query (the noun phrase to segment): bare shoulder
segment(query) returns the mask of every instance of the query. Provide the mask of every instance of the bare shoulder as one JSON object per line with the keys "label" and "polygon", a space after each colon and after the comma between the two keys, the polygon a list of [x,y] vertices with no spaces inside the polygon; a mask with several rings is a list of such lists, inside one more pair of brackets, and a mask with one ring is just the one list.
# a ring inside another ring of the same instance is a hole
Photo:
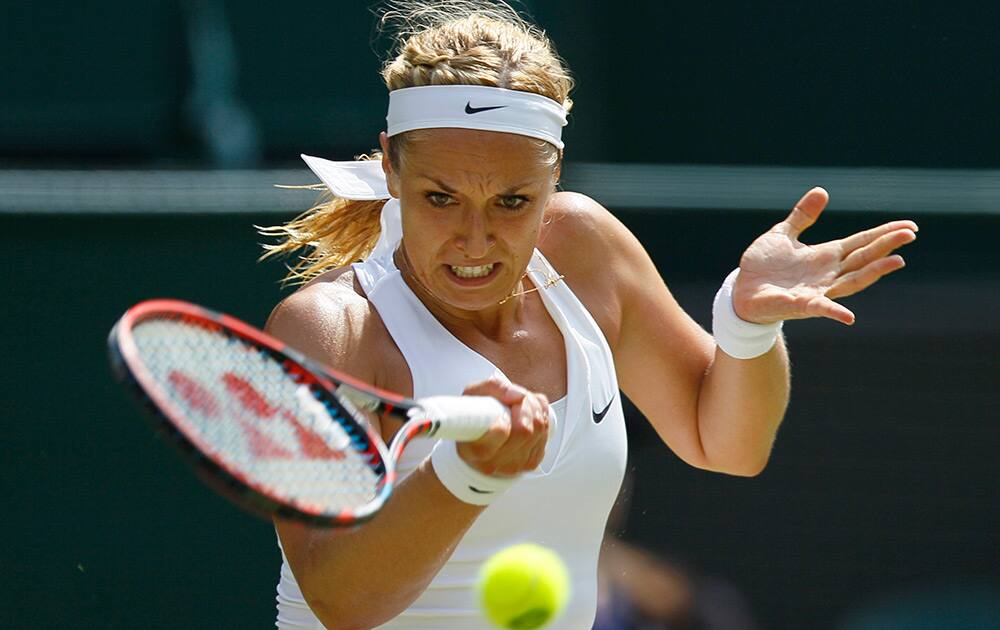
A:
{"label": "bare shoulder", "polygon": [[614,221],[613,215],[602,205],[597,201],[582,193],[567,191],[560,191],[553,194],[547,209],[546,222],[548,227],[557,230],[552,236],[565,236],[571,233],[576,236],[582,236],[589,234],[596,236],[600,234],[602,226],[607,227],[609,223]]}
{"label": "bare shoulder", "polygon": [[[629,249],[637,243],[630,231],[605,207],[589,196],[574,192],[562,191],[554,194],[547,209],[546,224],[540,239],[540,247],[547,258],[563,260],[573,267],[579,266],[586,270],[602,269],[607,273],[609,267],[629,256]],[[587,256],[580,255],[583,250]]]}
{"label": "bare shoulder", "polygon": [[315,360],[367,382],[397,390],[392,368],[393,351],[398,352],[377,312],[356,283],[353,271],[348,267],[323,274],[284,299],[272,311],[265,328],[271,334]]}
{"label": "bare shoulder", "polygon": [[621,293],[622,277],[636,248],[641,251],[642,247],[628,229],[600,203],[586,195],[573,192],[559,192],[554,195],[547,209],[546,223],[539,241],[539,248],[592,314],[613,347],[621,326],[622,298]]}

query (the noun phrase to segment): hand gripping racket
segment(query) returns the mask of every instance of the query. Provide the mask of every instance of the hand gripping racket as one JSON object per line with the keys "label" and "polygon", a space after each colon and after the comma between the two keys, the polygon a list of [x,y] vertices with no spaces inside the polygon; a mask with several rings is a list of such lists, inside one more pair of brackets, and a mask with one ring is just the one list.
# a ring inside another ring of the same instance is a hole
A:
{"label": "hand gripping racket", "polygon": [[[138,397],[157,424],[209,485],[242,507],[265,518],[277,516],[328,526],[351,526],[371,519],[388,499],[396,481],[395,465],[402,451],[412,439],[421,436],[464,441],[479,439],[497,419],[508,414],[508,409],[493,397],[436,397],[414,400],[375,388],[316,363],[271,336],[239,320],[189,303],[173,300],[149,300],[131,307],[114,326],[109,337],[111,361],[117,378]],[[406,422],[388,448],[365,419],[361,409],[386,417],[394,417]]]}

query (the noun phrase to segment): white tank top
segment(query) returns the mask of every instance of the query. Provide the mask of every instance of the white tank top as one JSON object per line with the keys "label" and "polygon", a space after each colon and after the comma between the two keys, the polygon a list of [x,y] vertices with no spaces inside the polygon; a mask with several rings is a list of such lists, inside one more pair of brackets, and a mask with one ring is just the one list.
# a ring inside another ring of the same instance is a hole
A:
{"label": "white tank top", "polygon": [[[551,427],[545,457],[538,469],[527,474],[483,511],[462,539],[452,555],[421,596],[402,613],[379,629],[493,630],[478,608],[475,587],[479,567],[494,553],[511,544],[529,541],[550,547],[566,561],[572,580],[572,598],[561,619],[546,628],[553,630],[582,630],[593,626],[597,599],[597,565],[605,524],[625,473],[627,448],[623,414],[611,352],[602,331],[564,281],[550,282],[559,275],[536,249],[527,271],[565,341],[567,364],[567,396],[553,404],[555,427]],[[467,385],[502,373],[497,367],[450,334],[409,289],[392,261],[393,243],[387,243],[366,260],[353,266],[356,276],[403,355],[411,371],[415,397],[461,393]],[[283,562],[277,592],[278,628],[323,628],[306,604],[282,551]],[[401,477],[410,473],[428,456],[437,440],[415,440],[405,449],[398,467]]]}

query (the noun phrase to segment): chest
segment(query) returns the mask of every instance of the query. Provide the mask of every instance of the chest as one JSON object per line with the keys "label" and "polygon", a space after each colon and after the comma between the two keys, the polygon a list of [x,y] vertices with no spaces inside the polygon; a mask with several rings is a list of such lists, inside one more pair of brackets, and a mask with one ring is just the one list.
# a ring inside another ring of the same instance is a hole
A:
{"label": "chest", "polygon": [[500,340],[487,338],[481,335],[455,335],[457,339],[493,364],[513,382],[536,392],[544,393],[552,401],[565,397],[567,390],[567,362],[565,341],[559,329],[547,314],[543,313],[527,321]]}
{"label": "chest", "polygon": [[[370,380],[378,387],[408,396],[414,396],[413,368],[436,372],[448,368],[446,358],[471,352],[485,359],[512,381],[531,390],[545,394],[552,401],[562,398],[567,394],[567,353],[565,340],[557,325],[546,312],[540,312],[500,340],[466,331],[451,331],[443,326],[437,331],[432,327],[409,334],[406,338],[394,336],[387,326],[379,326],[381,342],[373,345],[372,373]],[[403,351],[400,342],[407,347],[407,352]]]}

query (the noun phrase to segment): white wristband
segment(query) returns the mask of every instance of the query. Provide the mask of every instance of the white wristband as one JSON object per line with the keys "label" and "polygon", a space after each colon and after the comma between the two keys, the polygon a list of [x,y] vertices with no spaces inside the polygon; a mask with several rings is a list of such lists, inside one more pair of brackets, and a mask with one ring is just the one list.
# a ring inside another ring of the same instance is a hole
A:
{"label": "white wristband", "polygon": [[732,297],[733,286],[740,270],[737,268],[727,276],[715,297],[712,313],[713,317],[712,330],[717,344],[726,354],[738,359],[751,359],[767,353],[774,345],[781,330],[783,322],[781,321],[770,324],[756,324],[740,319],[733,308]]}
{"label": "white wristband", "polygon": [[435,473],[440,481],[452,494],[465,503],[483,506],[488,505],[517,481],[518,477],[498,477],[486,475],[473,468],[458,455],[456,442],[449,440],[441,440],[435,446],[431,455],[431,462]]}

